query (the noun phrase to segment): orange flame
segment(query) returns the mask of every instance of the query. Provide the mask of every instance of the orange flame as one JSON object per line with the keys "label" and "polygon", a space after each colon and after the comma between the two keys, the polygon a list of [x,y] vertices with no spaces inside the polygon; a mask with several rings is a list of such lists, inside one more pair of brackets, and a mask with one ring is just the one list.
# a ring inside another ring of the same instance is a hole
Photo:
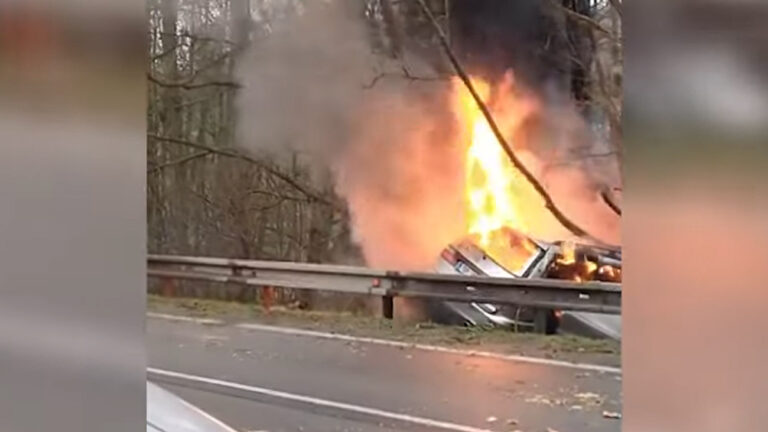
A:
{"label": "orange flame", "polygon": [[[468,136],[462,137],[468,144],[465,161],[465,196],[467,204],[467,232],[484,250],[504,267],[513,271],[520,268],[528,259],[535,246],[523,237],[517,236],[516,232],[526,233],[528,229],[524,216],[525,207],[531,204],[530,192],[526,191],[527,183],[508,158],[474,99],[461,81],[455,80],[454,86],[456,98],[453,104]],[[500,97],[495,100],[501,104],[493,105],[491,87],[487,82],[477,78],[472,78],[473,86],[480,97],[490,108],[494,108],[494,116],[498,126],[513,134],[530,112],[530,105],[512,95],[508,82],[496,90]]]}
{"label": "orange flame", "polygon": [[[538,247],[527,237],[542,233],[542,227],[553,226],[546,223],[547,218],[551,218],[542,199],[509,159],[472,95],[459,79],[453,81],[454,89],[453,107],[463,132],[459,137],[462,145],[466,145],[464,164],[467,236],[487,254],[508,270],[515,272],[523,268]],[[495,121],[510,146],[520,155],[526,147],[519,138],[522,124],[535,112],[538,106],[535,99],[524,96],[514,88],[512,76],[508,75],[504,81],[495,86],[477,77],[471,78],[472,84],[481,100],[492,113]],[[556,260],[562,277],[579,281],[593,280],[596,274],[610,278],[616,278],[618,271],[609,266],[598,269],[598,264],[583,256],[577,257],[575,243],[566,240],[561,246],[560,256]],[[556,231],[546,230],[549,237]]]}
{"label": "orange flame", "polygon": [[610,278],[616,278],[617,276],[617,269],[612,266],[608,265],[603,265],[598,269],[598,273],[602,274],[600,275],[605,275]]}
{"label": "orange flame", "polygon": [[[471,125],[472,135],[465,162],[466,176],[466,196],[469,206],[469,233],[479,234],[481,245],[487,246],[491,240],[491,233],[504,227],[525,230],[525,225],[520,216],[521,212],[510,193],[517,174],[512,167],[479,108],[467,92],[462,92],[461,107],[466,111],[466,119]],[[487,100],[491,91],[487,83],[478,81],[475,86],[481,98]]]}
{"label": "orange flame", "polygon": [[567,241],[562,244],[561,249],[561,256],[557,260],[558,263],[565,265],[570,265],[576,263],[575,252],[575,246],[573,242]]}
{"label": "orange flame", "polygon": [[594,273],[598,266],[596,263],[590,260],[586,260],[585,262],[586,264],[586,268],[587,274],[591,275]]}

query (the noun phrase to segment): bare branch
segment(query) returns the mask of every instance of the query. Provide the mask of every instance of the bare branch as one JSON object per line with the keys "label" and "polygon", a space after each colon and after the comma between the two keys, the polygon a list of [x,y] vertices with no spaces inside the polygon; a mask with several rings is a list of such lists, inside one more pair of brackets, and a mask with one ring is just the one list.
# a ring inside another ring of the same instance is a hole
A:
{"label": "bare branch", "polygon": [[181,139],[160,136],[153,134],[147,134],[148,138],[160,141],[168,142],[183,145],[216,154],[233,158],[240,159],[252,163],[291,186],[295,189],[314,201],[326,204],[332,206],[336,205],[316,192],[298,183],[288,175],[284,174],[274,167],[268,165],[263,162],[232,149],[227,149],[217,148],[203,144]]}
{"label": "bare branch", "polygon": [[178,159],[157,165],[147,170],[147,173],[152,173],[157,172],[163,169],[171,166],[180,165],[193,160],[207,156],[212,152],[205,150],[200,152],[185,156]]}
{"label": "bare branch", "polygon": [[168,35],[178,37],[184,37],[193,40],[205,42],[220,43],[231,45],[239,45],[235,42],[227,39],[222,39],[216,38],[197,35],[191,33],[187,31],[184,31],[177,34],[174,32],[159,32],[159,34],[164,35]]}
{"label": "bare branch", "polygon": [[264,190],[252,189],[245,193],[250,194],[263,195],[279,199],[280,200],[300,202],[310,202],[306,199],[303,199],[298,197],[286,195],[274,192]]}
{"label": "bare branch", "polygon": [[198,89],[208,87],[223,87],[240,88],[243,86],[239,83],[228,81],[212,81],[200,83],[192,83],[184,82],[172,83],[164,82],[151,75],[150,73],[147,73],[148,80],[162,87],[171,88],[179,88],[187,90]]}
{"label": "bare branch", "polygon": [[562,212],[542,185],[517,156],[507,142],[494,120],[490,112],[476,91],[470,79],[454,55],[441,28],[432,13],[423,0],[417,0],[422,10],[431,22],[437,35],[441,45],[450,62],[458,75],[471,94],[499,143],[515,167],[527,180],[544,200],[546,207],[557,220],[567,229],[575,235],[581,237],[588,237],[597,240],[571,220]]}
{"label": "bare branch", "polygon": [[603,200],[617,215],[621,216],[622,214],[621,209],[615,201],[609,189],[606,188],[602,190],[600,194]]}
{"label": "bare branch", "polygon": [[203,97],[198,98],[183,102],[173,106],[172,107],[173,110],[178,110],[192,106],[200,103],[207,102],[211,101],[214,97],[219,97],[215,94],[207,95]]}
{"label": "bare branch", "polygon": [[178,47],[178,45],[174,45],[174,46],[154,55],[151,57],[151,61],[155,61],[160,59],[174,52]]}
{"label": "bare branch", "polygon": [[369,89],[373,88],[380,79],[389,77],[396,78],[401,78],[409,80],[410,82],[419,81],[444,81],[448,79],[447,77],[433,76],[421,76],[413,75],[405,66],[401,66],[402,73],[385,72],[381,72],[375,76],[368,84],[364,84],[363,87],[365,89]]}

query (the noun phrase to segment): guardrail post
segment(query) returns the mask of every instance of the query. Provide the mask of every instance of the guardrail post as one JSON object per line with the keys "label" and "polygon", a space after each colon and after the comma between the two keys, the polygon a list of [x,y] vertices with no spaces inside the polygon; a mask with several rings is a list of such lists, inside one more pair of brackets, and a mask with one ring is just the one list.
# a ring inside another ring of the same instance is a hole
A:
{"label": "guardrail post", "polygon": [[387,319],[393,319],[394,313],[394,300],[393,296],[389,295],[383,295],[382,298],[382,316]]}
{"label": "guardrail post", "polygon": [[176,285],[177,287],[176,279],[170,278],[165,278],[161,280],[161,287],[160,291],[162,296],[167,297],[172,297],[176,296]]}
{"label": "guardrail post", "polygon": [[536,333],[545,334],[547,329],[548,310],[540,308],[536,308],[534,314],[534,332]]}

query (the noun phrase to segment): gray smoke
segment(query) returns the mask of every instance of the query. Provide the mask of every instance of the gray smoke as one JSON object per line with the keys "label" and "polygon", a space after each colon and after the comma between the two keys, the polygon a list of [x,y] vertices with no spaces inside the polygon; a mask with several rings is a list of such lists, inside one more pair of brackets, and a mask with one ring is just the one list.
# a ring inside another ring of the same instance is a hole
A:
{"label": "gray smoke", "polygon": [[382,70],[399,71],[398,65],[390,65],[373,55],[366,38],[363,19],[349,1],[315,2],[273,30],[266,40],[254,47],[240,73],[245,84],[240,101],[240,141],[251,150],[279,156],[287,150],[298,151],[334,174],[336,191],[348,201],[353,221],[353,235],[362,246],[368,265],[404,269],[429,269],[442,248],[461,234],[462,224],[460,154],[449,138],[451,123],[445,100],[448,82],[412,82],[396,76],[383,76],[370,85]]}
{"label": "gray smoke", "polygon": [[286,18],[263,24],[268,35],[255,42],[240,65],[239,74],[246,88],[240,94],[239,131],[241,143],[253,150],[268,151],[275,155],[281,155],[287,150],[295,150],[309,155],[326,165],[340,152],[349,140],[349,130],[354,121],[356,109],[364,99],[363,84],[370,80],[374,60],[366,39],[362,21],[347,1],[316,1],[295,10]]}
{"label": "gray smoke", "polygon": [[[370,86],[381,70],[398,73],[400,64],[390,64],[373,54],[366,35],[365,23],[354,1],[316,1],[278,24],[272,24],[269,36],[256,43],[239,71],[245,85],[240,100],[240,142],[254,152],[267,152],[279,157],[288,150],[298,151],[318,166],[333,173],[336,192],[347,201],[352,217],[354,238],[361,244],[368,265],[395,269],[430,270],[443,247],[465,234],[464,172],[463,157],[466,143],[458,142],[451,105],[451,84],[446,81],[413,81],[390,75],[382,77]],[[585,174],[584,168],[595,160],[572,161],[574,151],[595,151],[584,123],[572,110],[561,106],[559,110],[542,110],[530,142],[535,149],[523,155],[572,217],[606,241],[618,241],[618,219],[601,203],[596,192],[601,184],[612,181]],[[542,214],[542,224],[533,232],[548,238],[566,237],[568,233],[547,219],[546,210],[538,209]],[[540,160],[561,161],[568,162],[555,166],[541,164]]]}

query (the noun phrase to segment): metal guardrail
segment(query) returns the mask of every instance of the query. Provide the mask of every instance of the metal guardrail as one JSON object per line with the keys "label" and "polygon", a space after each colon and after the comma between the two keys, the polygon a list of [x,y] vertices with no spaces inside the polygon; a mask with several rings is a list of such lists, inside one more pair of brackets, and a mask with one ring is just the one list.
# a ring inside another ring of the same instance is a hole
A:
{"label": "metal guardrail", "polygon": [[148,277],[186,279],[241,284],[260,287],[267,286],[331,291],[379,296],[383,297],[383,315],[389,319],[393,315],[393,297],[432,299],[452,301],[518,305],[536,308],[620,314],[621,310],[621,284],[594,282],[582,283],[563,280],[508,278],[387,271],[359,267],[300,263],[183,256],[149,255],[148,260]]}

